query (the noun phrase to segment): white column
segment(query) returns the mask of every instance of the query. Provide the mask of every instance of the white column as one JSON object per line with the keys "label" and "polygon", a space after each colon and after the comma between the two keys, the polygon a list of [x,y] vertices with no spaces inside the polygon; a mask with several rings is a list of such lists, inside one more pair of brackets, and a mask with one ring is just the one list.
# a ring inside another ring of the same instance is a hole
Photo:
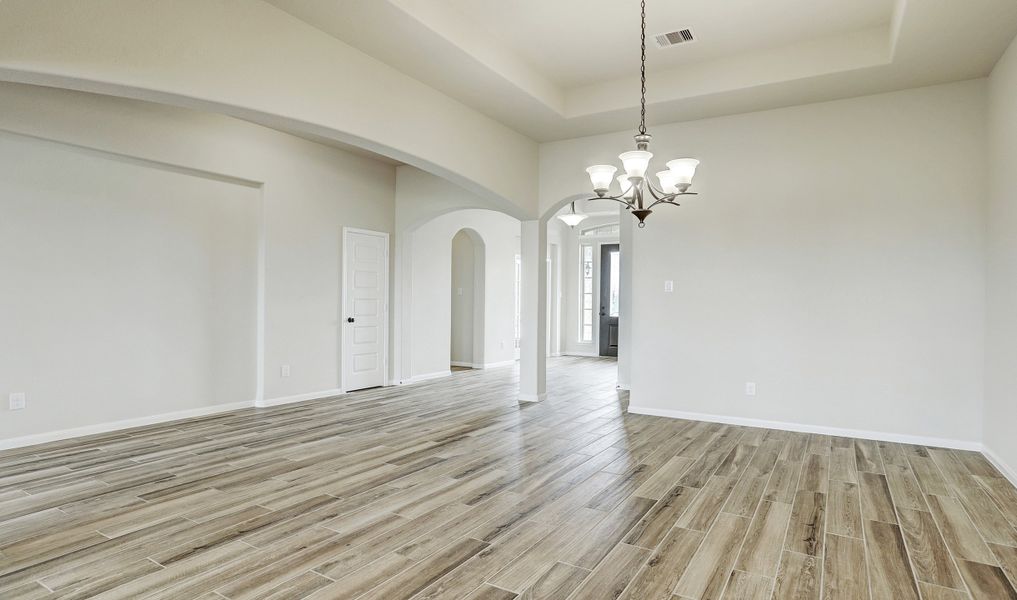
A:
{"label": "white column", "polygon": [[410,381],[411,375],[412,314],[412,232],[396,233],[393,272],[394,291],[392,300],[393,332],[391,339],[392,346],[389,352],[392,362],[390,370],[392,383],[396,385]]}
{"label": "white column", "polygon": [[519,400],[529,402],[540,401],[546,399],[546,386],[547,284],[547,244],[546,225],[538,220],[521,222],[521,316],[520,381]]}
{"label": "white column", "polygon": [[619,205],[620,245],[619,336],[619,342],[617,366],[617,387],[627,390],[631,389],[630,384],[632,345],[632,287],[633,248],[635,220],[627,210]]}

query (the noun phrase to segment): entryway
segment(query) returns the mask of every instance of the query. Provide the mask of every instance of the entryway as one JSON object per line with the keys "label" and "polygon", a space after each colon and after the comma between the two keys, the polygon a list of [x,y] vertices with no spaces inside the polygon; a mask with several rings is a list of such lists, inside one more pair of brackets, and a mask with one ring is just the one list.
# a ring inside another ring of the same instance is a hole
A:
{"label": "entryway", "polygon": [[599,356],[618,357],[619,329],[620,257],[620,244],[603,244],[601,249],[600,303],[599,316]]}

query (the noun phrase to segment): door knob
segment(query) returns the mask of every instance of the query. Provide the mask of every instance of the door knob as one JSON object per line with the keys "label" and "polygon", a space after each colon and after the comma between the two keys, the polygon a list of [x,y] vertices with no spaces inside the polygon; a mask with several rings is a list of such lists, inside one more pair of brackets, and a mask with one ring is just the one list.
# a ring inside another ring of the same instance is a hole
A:
{"label": "door knob", "polygon": [[348,317],[347,320],[348,323],[354,323],[355,321],[356,320],[352,317]]}

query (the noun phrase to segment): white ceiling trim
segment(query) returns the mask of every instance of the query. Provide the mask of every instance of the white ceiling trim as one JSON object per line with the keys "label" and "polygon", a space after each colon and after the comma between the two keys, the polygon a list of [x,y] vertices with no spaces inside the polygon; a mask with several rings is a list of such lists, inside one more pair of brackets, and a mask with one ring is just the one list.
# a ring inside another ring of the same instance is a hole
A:
{"label": "white ceiling trim", "polygon": [[[685,60],[678,49],[648,48],[650,123],[710,117],[924,86],[986,76],[1017,32],[1017,3],[1012,0],[967,0],[960,2],[886,0],[885,14],[873,12],[881,0],[868,0],[866,12],[859,13],[858,3],[816,0],[781,0],[780,7],[823,18],[827,27],[811,37],[800,16],[772,11],[752,27],[777,29],[790,18],[800,36],[774,40],[774,45],[725,54],[700,32],[712,32],[715,38],[736,39],[727,22],[739,20],[733,9],[771,5],[684,0],[682,4],[657,6],[658,21],[650,11],[649,35],[666,31],[676,14],[708,15],[714,20],[677,23],[694,28],[702,39],[688,46],[704,60]],[[592,24],[598,10],[618,17],[629,9],[613,0],[583,0],[590,11],[567,13],[572,4],[519,0],[507,8],[504,3],[467,3],[463,0],[267,0],[291,14],[540,142],[621,130],[633,125],[638,104],[638,55],[632,54],[632,75],[620,75],[617,67],[603,79],[577,86],[549,75],[555,68],[533,63],[534,57],[547,56],[560,72],[562,64],[604,61],[617,66],[624,56],[606,53],[603,47],[636,49],[638,29],[612,22],[580,39],[548,40],[545,34],[558,26],[576,37],[574,20]],[[540,24],[529,43],[519,49],[510,43],[531,39],[526,31],[506,31],[506,27],[521,23]],[[834,30],[840,11],[844,11],[844,21],[862,28]],[[572,53],[566,57],[553,56],[555,51]]]}

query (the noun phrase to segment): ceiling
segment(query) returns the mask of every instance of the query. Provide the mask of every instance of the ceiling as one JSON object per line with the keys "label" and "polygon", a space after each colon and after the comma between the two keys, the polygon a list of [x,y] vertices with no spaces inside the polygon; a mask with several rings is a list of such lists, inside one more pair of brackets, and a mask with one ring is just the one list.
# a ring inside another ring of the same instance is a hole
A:
{"label": "ceiling", "polygon": [[[486,32],[552,81],[568,89],[629,76],[638,63],[639,2],[574,0],[512,0],[446,0],[448,4],[476,23],[485,26]],[[777,47],[789,41],[824,37],[884,26],[890,21],[893,0],[822,0],[803,3],[796,0],[650,1],[647,35],[652,36],[689,27],[706,42],[661,50],[651,47],[650,59],[655,70],[666,70],[692,63]],[[603,35],[606,26],[613,30]]]}
{"label": "ceiling", "polygon": [[[1017,1],[997,0],[647,0],[648,124],[682,121],[863,95],[987,76],[1017,31]],[[267,0],[280,9],[540,142],[629,129],[638,121],[639,2],[629,0]],[[652,35],[690,27],[698,40],[658,50]]]}

